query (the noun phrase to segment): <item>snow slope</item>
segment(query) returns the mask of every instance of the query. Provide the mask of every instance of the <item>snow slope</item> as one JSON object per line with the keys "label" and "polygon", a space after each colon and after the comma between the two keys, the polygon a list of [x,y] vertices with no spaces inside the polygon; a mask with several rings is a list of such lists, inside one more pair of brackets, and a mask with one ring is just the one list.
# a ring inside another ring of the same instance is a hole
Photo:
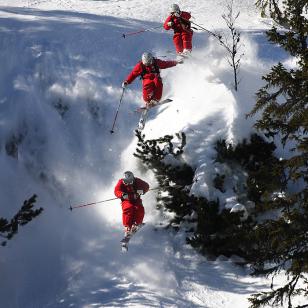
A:
{"label": "snow slope", "polygon": [[[130,169],[156,186],[151,172],[139,169],[139,165],[132,155],[137,144],[133,132],[138,121],[138,115],[132,111],[141,104],[140,85],[138,79],[126,92],[114,135],[109,133],[121,93],[120,84],[143,52],[149,50],[161,57],[174,57],[167,52],[173,49],[170,33],[159,30],[124,39],[122,33],[157,26],[164,20],[170,2],[130,0],[90,1],[51,0],[47,1],[0,0],[0,43],[1,47],[0,102],[0,163],[1,203],[0,216],[11,217],[24,200],[34,193],[38,194],[38,205],[45,209],[43,214],[21,230],[20,234],[0,252],[0,289],[1,307],[11,308],[106,307],[248,307],[248,294],[268,288],[267,279],[250,278],[248,269],[235,266],[231,261],[221,258],[213,262],[199,255],[185,243],[185,234],[163,230],[160,224],[165,218],[155,208],[155,191],[144,196],[146,226],[131,242],[129,253],[123,256],[119,251],[119,242],[122,234],[120,206],[118,200],[68,212],[68,204],[77,204],[113,198],[113,187],[124,170]],[[196,183],[192,189],[193,193],[213,197],[217,193],[210,184],[212,175],[219,166],[213,164],[213,142],[221,137],[234,142],[248,136],[251,131],[251,120],[245,121],[245,113],[250,110],[254,102],[253,94],[261,83],[260,77],[274,60],[289,60],[275,48],[267,43],[262,31],[269,26],[259,18],[251,0],[236,2],[236,8],[241,10],[239,26],[242,30],[246,56],[242,61],[240,93],[232,92],[232,74],[224,58],[224,51],[205,33],[194,33],[194,56],[185,64],[163,71],[165,97],[172,97],[175,101],[152,111],[145,129],[146,137],[152,138],[180,131],[187,133],[185,160],[196,168]],[[210,29],[223,29],[224,25],[220,18],[225,1],[183,1],[178,2],[183,8],[192,11],[196,22]],[[6,154],[6,143],[14,137],[20,140],[18,160]]]}

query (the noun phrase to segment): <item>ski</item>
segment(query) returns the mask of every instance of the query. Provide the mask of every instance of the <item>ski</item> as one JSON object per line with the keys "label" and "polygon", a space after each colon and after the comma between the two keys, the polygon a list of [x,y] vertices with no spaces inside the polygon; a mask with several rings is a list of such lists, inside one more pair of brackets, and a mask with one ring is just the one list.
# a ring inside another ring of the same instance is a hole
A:
{"label": "ski", "polygon": [[184,53],[176,53],[173,51],[168,50],[167,52],[168,54],[176,56],[176,60],[179,61],[191,58],[191,54],[190,52]]}
{"label": "ski", "polygon": [[140,131],[144,129],[146,120],[147,118],[148,112],[149,110],[150,109],[145,107],[141,112],[142,112],[140,117],[140,121],[139,119],[137,130],[139,130]]}
{"label": "ski", "polygon": [[133,235],[135,235],[140,229],[141,228],[145,225],[145,223],[141,223],[143,224],[140,224],[134,228],[133,229],[132,231],[125,235],[123,239],[119,242],[121,242],[121,248],[122,252],[127,252],[128,250],[128,244]]}
{"label": "ski", "polygon": [[173,101],[173,100],[168,98],[168,99],[163,100],[159,102],[151,107],[140,107],[136,109],[136,112],[141,112],[147,109],[149,110],[150,109],[154,108],[154,107],[162,105]]}
{"label": "ski", "polygon": [[139,120],[137,129],[138,131],[142,131],[143,130],[145,126],[145,122],[146,122],[149,110],[153,108],[167,103],[172,102],[172,99],[166,99],[164,100],[159,102],[151,107],[141,107],[136,110],[136,112],[141,112],[140,120]]}

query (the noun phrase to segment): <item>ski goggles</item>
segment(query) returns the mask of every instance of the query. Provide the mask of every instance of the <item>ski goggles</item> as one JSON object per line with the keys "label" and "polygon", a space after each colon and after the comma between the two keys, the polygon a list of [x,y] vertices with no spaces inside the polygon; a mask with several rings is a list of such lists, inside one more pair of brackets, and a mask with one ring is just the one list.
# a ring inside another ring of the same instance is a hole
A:
{"label": "ski goggles", "polygon": [[134,179],[128,179],[130,180],[126,179],[122,179],[123,183],[126,185],[130,185],[134,183]]}

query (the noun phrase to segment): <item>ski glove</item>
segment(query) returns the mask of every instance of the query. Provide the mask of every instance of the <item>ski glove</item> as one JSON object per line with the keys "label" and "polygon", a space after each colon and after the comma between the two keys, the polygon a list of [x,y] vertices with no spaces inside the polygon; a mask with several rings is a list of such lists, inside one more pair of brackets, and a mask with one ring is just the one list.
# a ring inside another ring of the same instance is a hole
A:
{"label": "ski glove", "polygon": [[143,195],[144,193],[144,191],[142,190],[137,190],[137,194],[139,195]]}
{"label": "ski glove", "polygon": [[127,193],[123,193],[122,195],[122,199],[127,200],[129,199],[129,197]]}
{"label": "ski glove", "polygon": [[135,200],[139,198],[141,196],[137,193],[123,193],[122,195],[122,199],[125,200]]}
{"label": "ski glove", "polygon": [[127,87],[128,83],[129,82],[125,81],[122,83],[122,87],[123,89]]}
{"label": "ski glove", "polygon": [[173,25],[173,22],[171,21],[170,21],[166,24],[170,27],[174,26]]}

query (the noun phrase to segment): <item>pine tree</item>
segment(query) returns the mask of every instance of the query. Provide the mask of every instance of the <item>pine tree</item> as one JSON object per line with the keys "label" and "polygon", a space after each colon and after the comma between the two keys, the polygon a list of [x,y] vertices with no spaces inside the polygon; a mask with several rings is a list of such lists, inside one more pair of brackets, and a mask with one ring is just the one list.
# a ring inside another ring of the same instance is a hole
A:
{"label": "pine tree", "polygon": [[[272,208],[272,203],[270,197],[285,184],[284,178],[285,178],[281,162],[273,155],[276,148],[273,142],[267,142],[260,135],[252,134],[249,139],[235,145],[229,144],[224,140],[218,140],[215,146],[216,152],[216,162],[227,165],[232,170],[230,174],[224,175],[220,175],[220,179],[223,176],[225,181],[230,181],[230,177],[234,177],[235,172],[240,169],[247,175],[246,182],[242,184],[243,189],[240,193],[236,187],[233,188],[234,192],[241,195],[242,202],[253,201],[255,208],[250,210],[250,215],[246,221],[241,220],[235,215],[227,210],[222,210],[215,222],[215,232],[211,237],[204,240],[204,245],[215,254],[223,254],[227,256],[234,254],[245,258],[246,262],[257,262],[258,248],[254,231],[258,224],[258,219],[253,219],[256,215],[266,212],[268,208]],[[217,188],[221,191],[222,183]],[[214,181],[217,180],[217,175]]]}
{"label": "pine tree", "polygon": [[[308,193],[307,185],[308,181],[308,54],[307,44],[308,22],[306,16],[308,5],[307,1],[299,0],[260,0],[256,3],[261,9],[263,15],[268,11],[273,19],[280,28],[274,27],[267,32],[268,39],[272,42],[279,45],[296,60],[296,68],[288,69],[281,63],[276,64],[263,79],[266,83],[257,93],[257,102],[249,116],[261,111],[261,117],[254,126],[268,137],[280,138],[284,146],[292,144],[291,157],[282,161],[286,176],[286,183],[294,183],[297,190],[290,190],[270,200],[270,206],[280,210],[281,214],[278,218],[265,221],[249,234],[254,240],[258,249],[256,260],[253,265],[255,274],[274,275],[285,269],[289,279],[285,285],[264,293],[255,294],[250,300],[254,308],[267,304],[283,304],[287,299],[288,307],[292,307],[292,297],[301,294],[308,295],[308,282],[307,278],[308,266]],[[304,283],[301,287],[299,281]]]}
{"label": "pine tree", "polygon": [[285,177],[282,163],[274,155],[274,151],[276,147],[273,142],[267,142],[260,136],[256,134],[252,134],[249,141],[244,139],[242,143],[238,143],[235,147],[228,143],[227,145],[225,140],[218,140],[215,147],[217,154],[216,161],[222,163],[236,163],[247,172],[248,176],[246,185],[247,187],[247,195],[248,199],[254,202],[261,212],[265,210],[264,201],[261,206],[261,201],[267,200],[269,195],[277,191],[285,189]]}
{"label": "pine tree", "polygon": [[19,227],[28,224],[34,218],[41,214],[43,210],[43,208],[33,209],[37,197],[38,196],[34,195],[32,197],[27,200],[24,201],[23,205],[19,211],[15,214],[13,218],[9,221],[7,219],[0,217],[0,236],[6,239],[6,240],[1,243],[2,246],[6,246],[7,242],[7,240],[11,240],[18,232]]}
{"label": "pine tree", "polygon": [[196,197],[190,193],[190,188],[193,183],[194,171],[191,166],[181,161],[181,154],[183,153],[186,142],[186,136],[183,132],[175,136],[169,135],[156,139],[150,140],[146,140],[144,135],[137,131],[136,134],[138,141],[136,152],[134,155],[140,159],[146,167],[151,169],[154,173],[160,187],[158,192],[157,201],[157,208],[175,213],[174,217],[170,222],[170,226],[177,230],[183,222],[187,222],[190,227],[186,230],[189,234],[187,242],[203,254],[215,256],[222,254],[229,256],[233,254],[246,255],[242,245],[243,235],[248,232],[241,232],[242,228],[240,221],[241,213],[231,213],[227,210],[220,211],[219,200],[208,200],[203,197]]}
{"label": "pine tree", "polygon": [[[138,141],[136,152],[134,156],[142,160],[143,163],[154,172],[160,188],[157,200],[158,208],[160,204],[164,204],[167,210],[172,211],[177,215],[172,222],[178,224],[182,219],[182,218],[192,211],[190,198],[188,192],[184,189],[186,185],[191,185],[193,181],[194,171],[189,165],[181,162],[180,165],[178,160],[183,152],[183,149],[186,143],[186,137],[184,133],[178,134],[175,137],[171,135],[167,135],[158,139],[146,140],[144,135],[140,132],[136,130],[136,134]],[[174,164],[166,162],[167,157],[169,161],[178,162]],[[160,192],[166,192],[162,195]]]}

